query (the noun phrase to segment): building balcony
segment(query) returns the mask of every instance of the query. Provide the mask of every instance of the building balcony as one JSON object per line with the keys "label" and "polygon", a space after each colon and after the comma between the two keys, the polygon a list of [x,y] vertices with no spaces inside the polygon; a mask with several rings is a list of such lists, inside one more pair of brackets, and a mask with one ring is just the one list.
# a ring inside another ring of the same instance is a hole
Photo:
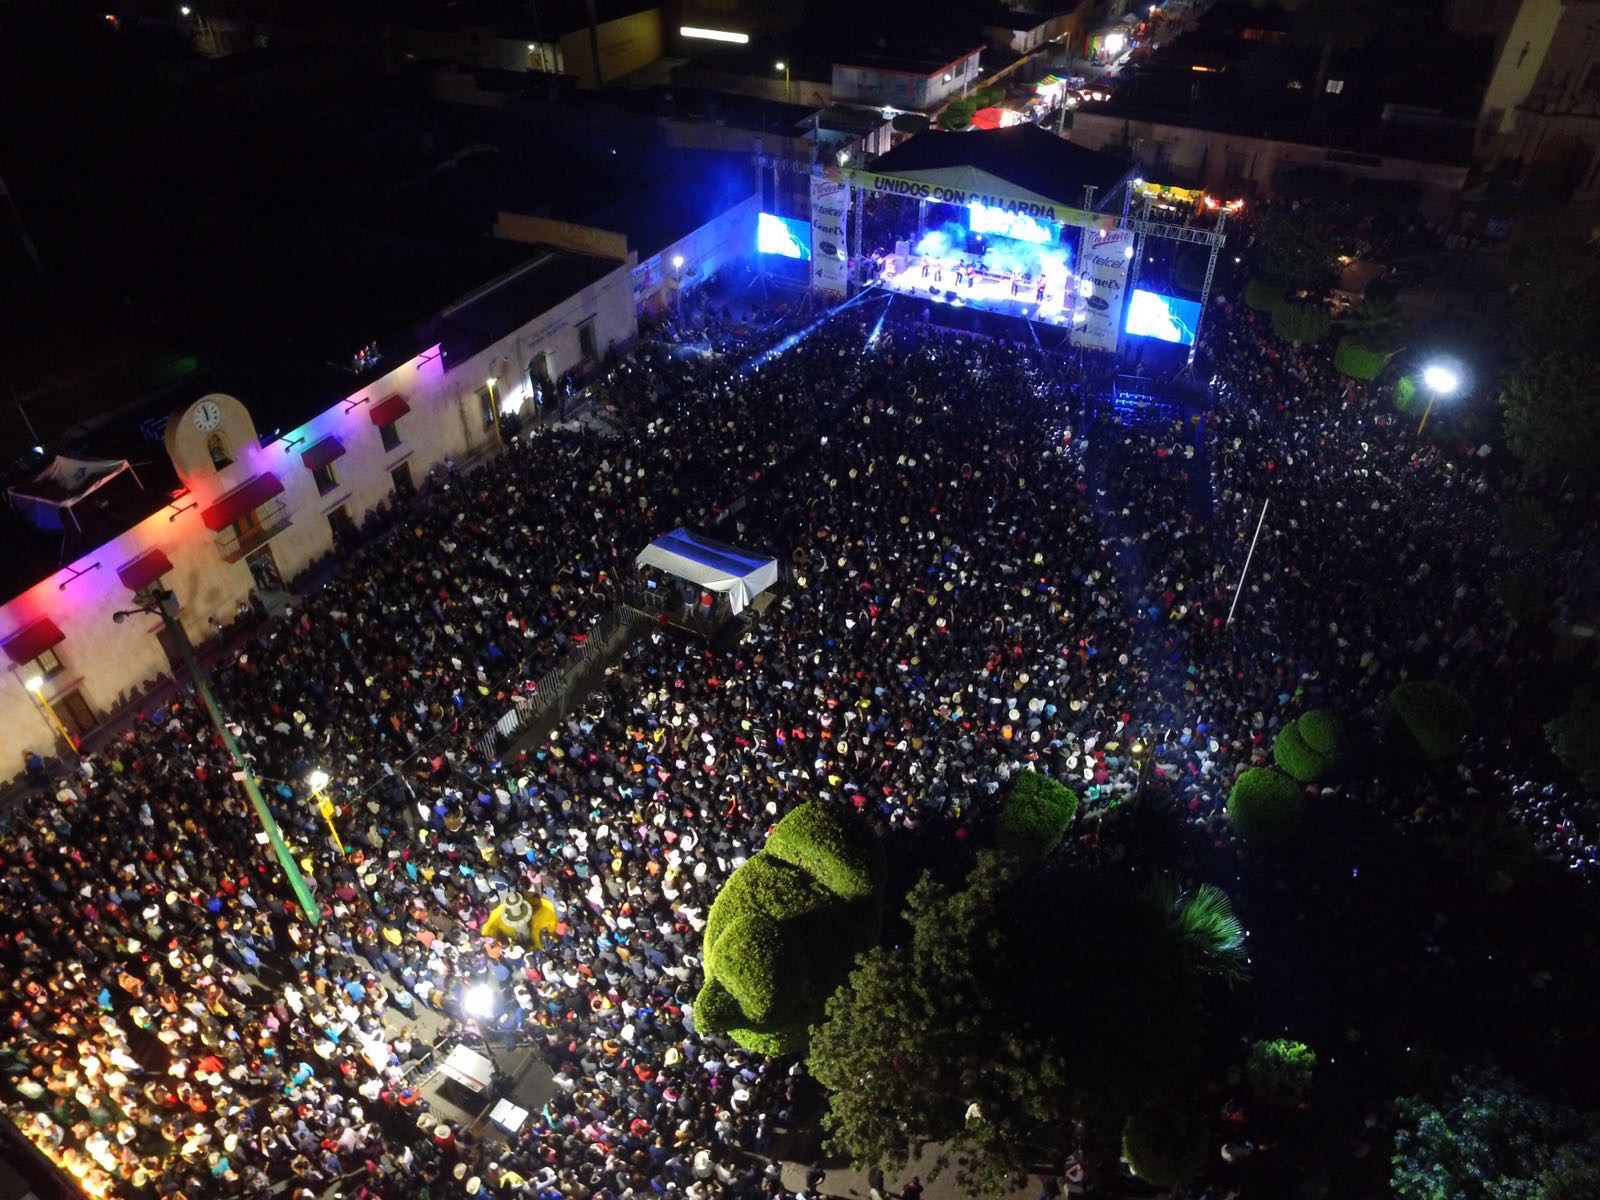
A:
{"label": "building balcony", "polygon": [[288,506],[282,499],[276,499],[252,511],[246,518],[218,534],[216,543],[220,556],[229,564],[236,563],[265,545],[292,523]]}

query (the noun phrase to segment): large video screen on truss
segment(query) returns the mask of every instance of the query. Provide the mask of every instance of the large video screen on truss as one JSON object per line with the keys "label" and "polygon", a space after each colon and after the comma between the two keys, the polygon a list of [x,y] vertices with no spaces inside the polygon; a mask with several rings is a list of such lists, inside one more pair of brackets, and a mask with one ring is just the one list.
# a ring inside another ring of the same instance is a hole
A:
{"label": "large video screen on truss", "polygon": [[969,209],[969,228],[976,233],[1005,237],[1038,244],[1049,244],[1055,241],[1057,226],[1021,213],[973,202]]}
{"label": "large video screen on truss", "polygon": [[1125,333],[1134,336],[1142,336],[1182,345],[1193,344],[1200,316],[1200,306],[1198,302],[1136,288],[1132,292],[1124,327]]}
{"label": "large video screen on truss", "polygon": [[808,261],[811,257],[810,243],[811,231],[807,222],[763,212],[757,214],[757,249],[760,253]]}

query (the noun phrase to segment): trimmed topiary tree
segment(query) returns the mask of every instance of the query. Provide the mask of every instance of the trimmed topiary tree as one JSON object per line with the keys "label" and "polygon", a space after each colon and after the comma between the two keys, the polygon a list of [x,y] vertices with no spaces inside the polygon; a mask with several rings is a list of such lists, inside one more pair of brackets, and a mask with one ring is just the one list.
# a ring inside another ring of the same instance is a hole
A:
{"label": "trimmed topiary tree", "polygon": [[1296,832],[1303,817],[1304,798],[1299,785],[1289,777],[1269,768],[1252,768],[1242,773],[1231,789],[1226,807],[1229,818],[1234,827],[1247,841],[1269,843],[1285,840]]}
{"label": "trimmed topiary tree", "polygon": [[1300,735],[1307,745],[1317,752],[1327,757],[1333,757],[1342,749],[1344,742],[1344,729],[1342,720],[1329,709],[1312,709],[1303,714],[1295,723]]}
{"label": "trimmed topiary tree", "polygon": [[1319,779],[1328,766],[1328,759],[1310,747],[1305,741],[1295,724],[1291,723],[1280,730],[1274,742],[1273,751],[1274,761],[1279,769],[1301,783],[1313,782]]}
{"label": "trimmed topiary tree", "polygon": [[1430,761],[1439,761],[1454,754],[1472,724],[1472,710],[1466,699],[1453,689],[1439,682],[1420,681],[1401,684],[1389,694],[1389,710],[1424,758]]}
{"label": "trimmed topiary tree", "polygon": [[747,1048],[770,1056],[804,1051],[810,1025],[822,1019],[827,998],[845,979],[857,953],[876,944],[879,933],[885,868],[882,847],[862,822],[831,807],[809,802],[788,813],[776,826],[765,847],[730,876],[712,904],[704,934],[705,983],[694,1005],[696,1028],[705,1033],[725,1033]]}
{"label": "trimmed topiary tree", "polygon": [[1245,289],[1243,299],[1246,306],[1256,311],[1271,312],[1283,299],[1285,290],[1283,286],[1260,275],[1254,275],[1248,282]]}
{"label": "trimmed topiary tree", "polygon": [[1396,351],[1375,348],[1350,335],[1340,338],[1336,346],[1333,359],[1334,369],[1349,378],[1369,382],[1379,377]]}
{"label": "trimmed topiary tree", "polygon": [[1051,777],[1032,770],[1019,772],[1015,778],[999,819],[997,841],[1001,850],[1025,859],[1040,859],[1059,846],[1077,812],[1079,800],[1076,793]]}
{"label": "trimmed topiary tree", "polygon": [[1125,1123],[1122,1144],[1122,1156],[1135,1176],[1157,1187],[1172,1188],[1191,1179],[1205,1167],[1209,1150],[1209,1138],[1201,1123],[1192,1118],[1170,1113],[1140,1113],[1129,1116]]}
{"label": "trimmed topiary tree", "polygon": [[1251,1091],[1267,1105],[1280,1108],[1295,1108],[1302,1102],[1309,1091],[1317,1058],[1316,1053],[1303,1043],[1284,1039],[1254,1041],[1245,1066],[1245,1077]]}
{"label": "trimmed topiary tree", "polygon": [[1314,782],[1326,772],[1342,742],[1342,727],[1336,716],[1326,710],[1311,710],[1281,730],[1274,743],[1274,760],[1280,769],[1301,783]]}

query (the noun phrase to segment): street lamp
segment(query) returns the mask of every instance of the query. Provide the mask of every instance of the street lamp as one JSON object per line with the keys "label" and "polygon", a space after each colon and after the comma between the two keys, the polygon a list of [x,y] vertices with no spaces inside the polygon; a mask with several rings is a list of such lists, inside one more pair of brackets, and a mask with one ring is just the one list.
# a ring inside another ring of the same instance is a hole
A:
{"label": "street lamp", "polygon": [[1459,372],[1453,367],[1444,363],[1434,363],[1425,367],[1422,373],[1423,382],[1429,396],[1426,408],[1417,430],[1419,437],[1422,433],[1437,399],[1446,398],[1456,393],[1461,383]]}
{"label": "street lamp", "polygon": [[133,608],[112,613],[114,622],[121,624],[131,615],[146,614],[159,616],[166,630],[175,643],[213,725],[235,764],[235,776],[243,785],[259,822],[297,899],[313,927],[321,922],[320,909],[280,832],[276,821],[267,805],[248,761],[241,751],[182,625],[176,618],[177,600],[175,594],[155,584],[134,594],[142,603]]}
{"label": "street lamp", "polygon": [[60,735],[71,752],[76,753],[77,747],[75,742],[44,693],[45,680],[42,675],[36,674],[26,680],[24,685],[27,691],[31,693],[44,710],[54,728]]}
{"label": "street lamp", "polygon": [[1134,798],[1136,804],[1142,799],[1144,791],[1148,761],[1145,744],[1137,737],[1131,744],[1130,749],[1137,767],[1137,780]]}
{"label": "street lamp", "polygon": [[678,314],[681,318],[682,303],[681,299],[682,285],[682,269],[685,261],[683,255],[675,254],[671,261],[674,269],[675,289],[675,302]]}
{"label": "street lamp", "polygon": [[785,79],[785,96],[786,102],[792,98],[791,91],[791,73],[789,64],[787,60],[783,60],[775,63],[775,70],[783,71]]}
{"label": "street lamp", "polygon": [[327,772],[319,768],[313,770],[307,777],[307,783],[317,804],[319,813],[328,825],[335,846],[342,856],[347,852],[333,820],[335,808],[332,802],[325,794],[330,778]]}
{"label": "street lamp", "polygon": [[489,1031],[498,1007],[499,989],[493,982],[481,981],[466,988],[462,995],[463,1009],[479,1025],[484,1048],[492,1068],[491,1094],[498,1093],[512,1078],[504,1071],[493,1049]]}

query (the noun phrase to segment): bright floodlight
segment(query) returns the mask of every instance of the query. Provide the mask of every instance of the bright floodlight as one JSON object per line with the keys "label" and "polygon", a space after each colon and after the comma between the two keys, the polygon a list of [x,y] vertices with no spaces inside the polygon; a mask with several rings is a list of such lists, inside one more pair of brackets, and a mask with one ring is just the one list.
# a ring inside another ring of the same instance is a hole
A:
{"label": "bright floodlight", "polygon": [[680,254],[675,254],[672,259],[672,264],[675,270],[681,269],[684,263],[684,257]]}
{"label": "bright floodlight", "polygon": [[1431,392],[1439,396],[1447,396],[1453,394],[1461,384],[1458,373],[1450,367],[1435,364],[1424,368],[1423,381]]}
{"label": "bright floodlight", "polygon": [[478,983],[468,988],[463,995],[464,1007],[468,1014],[476,1018],[489,1018],[495,1013],[495,988],[487,983]]}
{"label": "bright floodlight", "polygon": [[782,71],[786,69],[786,63],[783,61],[779,61],[774,64],[774,70]]}
{"label": "bright floodlight", "polygon": [[45,682],[42,676],[37,674],[26,680],[25,685],[26,689],[35,694],[41,693]]}
{"label": "bright floodlight", "polygon": [[328,773],[320,768],[312,771],[308,777],[308,784],[314,792],[320,792],[324,790],[330,781]]}
{"label": "bright floodlight", "polygon": [[680,36],[690,39],[708,40],[738,44],[748,43],[750,39],[747,33],[689,26],[680,26]]}

